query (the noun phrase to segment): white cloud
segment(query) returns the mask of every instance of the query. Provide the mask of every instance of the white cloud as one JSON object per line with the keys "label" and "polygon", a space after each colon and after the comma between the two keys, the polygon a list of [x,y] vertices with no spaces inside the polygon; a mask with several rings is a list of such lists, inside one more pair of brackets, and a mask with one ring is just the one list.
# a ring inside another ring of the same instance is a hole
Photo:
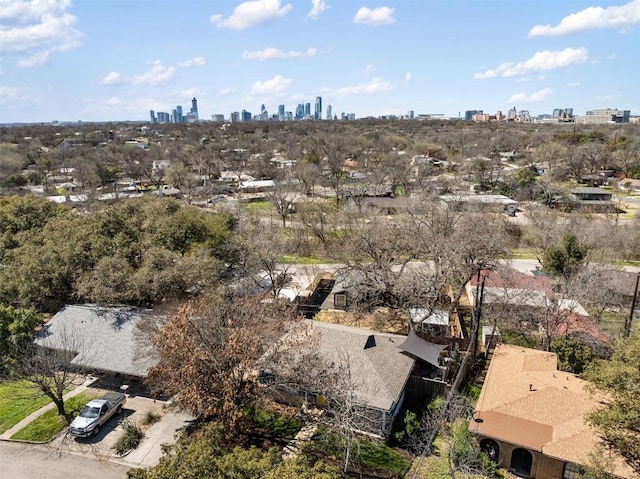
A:
{"label": "white cloud", "polygon": [[0,5],[0,20],[2,24],[0,31],[0,44],[4,52],[29,56],[19,61],[18,66],[27,67],[40,65],[46,61],[51,53],[70,50],[79,46],[83,35],[74,26],[76,22],[76,16],[64,12],[71,4],[71,0],[1,0]]}
{"label": "white cloud", "polygon": [[404,81],[405,83],[409,83],[411,82],[413,78],[411,73],[409,72],[407,72],[405,76]]}
{"label": "white cloud", "polygon": [[159,61],[154,61],[150,70],[139,75],[135,75],[132,80],[133,85],[145,85],[156,86],[170,80],[175,73],[175,66],[166,67],[161,65]]}
{"label": "white cloud", "polygon": [[198,67],[203,66],[207,63],[204,57],[194,57],[194,58],[181,62],[180,62],[176,65],[179,67]]}
{"label": "white cloud", "polygon": [[31,67],[43,65],[48,61],[51,51],[45,50],[36,53],[28,57],[18,61],[17,64],[18,67]]}
{"label": "white cloud", "polygon": [[119,73],[117,72],[110,72],[109,74],[102,78],[98,81],[99,84],[110,85],[119,85],[124,83],[125,81],[124,77]]}
{"label": "white cloud", "polygon": [[123,105],[124,102],[119,98],[117,97],[112,97],[108,99],[104,102],[104,103],[109,106],[119,106]]}
{"label": "white cloud", "polygon": [[312,7],[308,14],[308,17],[314,19],[314,20],[318,18],[321,13],[325,11],[328,7],[326,3],[322,0],[311,0],[312,6]]}
{"label": "white cloud", "polygon": [[218,96],[227,96],[235,92],[235,90],[231,88],[222,88],[224,89],[220,89],[216,94]]}
{"label": "white cloud", "polygon": [[544,36],[560,36],[589,30],[609,28],[614,28],[624,32],[632,26],[640,23],[640,0],[635,0],[627,4],[619,6],[601,7],[589,7],[576,13],[571,14],[563,18],[557,26],[545,25],[537,25],[532,28],[529,33],[529,37]]}
{"label": "white cloud", "polygon": [[396,87],[392,83],[380,77],[376,77],[367,83],[359,85],[343,87],[332,92],[331,93],[337,97],[342,98],[353,95],[373,94],[392,90]]}
{"label": "white cloud", "polygon": [[271,47],[265,47],[264,49],[256,51],[243,51],[242,58],[246,60],[260,60],[262,61],[275,59],[280,60],[294,58],[307,58],[316,55],[317,51],[315,48],[309,48],[305,51],[284,51]]}
{"label": "white cloud", "polygon": [[475,79],[486,79],[498,76],[507,77],[522,75],[537,71],[546,70],[550,70],[576,64],[584,63],[589,60],[588,52],[586,48],[582,47],[577,49],[569,48],[559,51],[545,51],[537,52],[529,59],[519,63],[507,62],[500,65],[497,68],[473,75]]}
{"label": "white cloud", "polygon": [[527,82],[530,81],[530,78],[526,77],[521,77],[515,80],[515,81],[519,83],[523,82]]}
{"label": "white cloud", "polygon": [[14,100],[19,97],[20,91],[18,88],[5,86],[0,85],[0,101],[5,102],[8,100]]}
{"label": "white cloud", "polygon": [[553,93],[553,90],[549,88],[546,88],[530,94],[522,93],[518,93],[511,96],[509,100],[510,103],[520,102],[525,103],[529,103],[538,102],[542,101],[548,97]]}
{"label": "white cloud", "polygon": [[244,2],[237,6],[232,14],[226,18],[219,14],[211,15],[210,22],[219,27],[241,30],[257,25],[268,23],[284,16],[291,10],[292,5],[288,4],[281,6],[281,0],[256,0]]}
{"label": "white cloud", "polygon": [[258,81],[254,83],[251,90],[250,95],[257,95],[272,94],[281,92],[287,88],[292,82],[292,79],[285,78],[280,75],[276,75],[275,77],[270,80],[262,81]]}
{"label": "white cloud", "polygon": [[581,86],[581,83],[579,82],[571,82],[566,84],[566,86],[569,88],[577,88]]}
{"label": "white cloud", "polygon": [[609,60],[616,60],[617,58],[617,54],[615,53],[613,53],[607,56],[608,61]]}
{"label": "white cloud", "polygon": [[364,71],[366,74],[370,74],[375,72],[376,71],[376,67],[374,65],[370,64],[366,66]]}
{"label": "white cloud", "polygon": [[202,95],[202,91],[196,87],[192,87],[181,91],[179,92],[179,96],[180,98],[184,98],[201,97]]}
{"label": "white cloud", "polygon": [[353,23],[358,23],[377,26],[391,24],[395,23],[395,18],[393,17],[394,9],[389,7],[381,7],[373,9],[370,9],[366,7],[361,7],[353,18]]}
{"label": "white cloud", "polygon": [[605,95],[597,96],[596,99],[597,102],[608,102],[618,97],[619,97],[619,95],[615,95],[609,94],[610,95]]}

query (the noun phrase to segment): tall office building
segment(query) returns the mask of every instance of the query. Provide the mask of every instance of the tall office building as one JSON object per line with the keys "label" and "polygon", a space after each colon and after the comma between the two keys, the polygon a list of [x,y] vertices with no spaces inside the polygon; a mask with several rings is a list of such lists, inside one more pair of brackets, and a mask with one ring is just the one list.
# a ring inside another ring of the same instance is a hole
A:
{"label": "tall office building", "polygon": [[318,120],[322,119],[322,99],[319,95],[317,98],[316,96],[315,107],[315,114],[314,116],[316,120]]}
{"label": "tall office building", "polygon": [[311,104],[306,102],[304,112],[304,116],[308,116],[307,117],[311,115]]}
{"label": "tall office building", "polygon": [[192,100],[192,105],[191,112],[196,114],[196,118],[198,114],[197,99],[194,97]]}
{"label": "tall office building", "polygon": [[155,124],[157,123],[157,119],[154,110],[150,110],[150,122],[151,124]]}
{"label": "tall office building", "polygon": [[295,113],[295,119],[299,120],[303,118],[304,116],[304,104],[301,103],[297,105]]}
{"label": "tall office building", "polygon": [[327,120],[331,120],[332,118],[332,105],[328,105],[327,108],[327,114],[326,118]]}
{"label": "tall office building", "polygon": [[483,110],[469,110],[465,111],[465,121],[473,121],[474,114],[475,115],[483,115]]}
{"label": "tall office building", "polygon": [[284,117],[285,115],[285,106],[284,104],[280,104],[278,107],[278,113],[279,117]]}

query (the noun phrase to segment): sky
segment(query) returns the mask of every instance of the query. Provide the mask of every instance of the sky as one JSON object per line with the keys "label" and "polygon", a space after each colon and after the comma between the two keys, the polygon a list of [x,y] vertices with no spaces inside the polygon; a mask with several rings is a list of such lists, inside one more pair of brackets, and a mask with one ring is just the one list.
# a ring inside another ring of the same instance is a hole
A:
{"label": "sky", "polygon": [[149,120],[149,110],[172,112],[177,104],[189,112],[192,97],[197,97],[200,120],[244,109],[258,114],[263,103],[271,114],[282,104],[293,113],[298,103],[313,103],[318,95],[323,99],[323,118],[330,104],[334,114],[355,113],[356,117],[415,114],[464,115],[465,110],[529,110],[532,115],[551,113],[554,108],[571,108],[580,115],[591,109],[616,108],[640,115],[640,1],[577,0],[277,0],[0,0],[0,123],[68,121]]}

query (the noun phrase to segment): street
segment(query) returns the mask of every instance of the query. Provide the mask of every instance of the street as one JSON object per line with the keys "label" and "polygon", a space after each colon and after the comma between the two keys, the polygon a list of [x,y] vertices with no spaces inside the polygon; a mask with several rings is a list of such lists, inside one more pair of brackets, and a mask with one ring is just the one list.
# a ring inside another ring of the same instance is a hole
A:
{"label": "street", "polygon": [[131,468],[119,464],[66,453],[62,454],[46,445],[35,445],[23,443],[16,443],[0,441],[0,479],[67,479],[71,477],[87,479],[121,479],[126,478],[126,472]]}

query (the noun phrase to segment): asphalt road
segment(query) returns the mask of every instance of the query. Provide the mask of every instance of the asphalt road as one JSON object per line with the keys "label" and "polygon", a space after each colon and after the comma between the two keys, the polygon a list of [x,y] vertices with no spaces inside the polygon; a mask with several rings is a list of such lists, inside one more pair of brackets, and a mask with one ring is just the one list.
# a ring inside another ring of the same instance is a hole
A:
{"label": "asphalt road", "polygon": [[0,441],[0,479],[67,479],[71,478],[94,479],[126,479],[126,473],[130,468],[122,465],[91,458],[70,454],[60,454],[52,448],[42,445],[33,445]]}

